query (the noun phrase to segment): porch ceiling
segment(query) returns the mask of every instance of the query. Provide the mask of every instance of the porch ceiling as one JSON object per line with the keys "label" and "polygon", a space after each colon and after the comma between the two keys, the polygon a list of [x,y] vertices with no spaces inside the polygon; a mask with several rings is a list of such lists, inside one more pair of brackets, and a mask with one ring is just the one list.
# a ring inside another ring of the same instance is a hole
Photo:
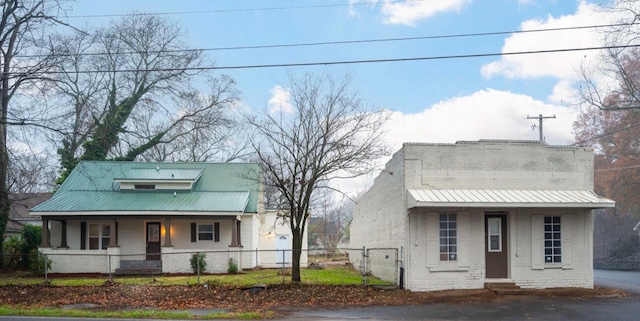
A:
{"label": "porch ceiling", "polygon": [[508,207],[513,208],[589,208],[593,209],[615,207],[615,201],[599,196],[592,191],[584,190],[492,190],[470,189],[409,189],[407,195],[408,208],[421,207],[465,207],[500,208]]}

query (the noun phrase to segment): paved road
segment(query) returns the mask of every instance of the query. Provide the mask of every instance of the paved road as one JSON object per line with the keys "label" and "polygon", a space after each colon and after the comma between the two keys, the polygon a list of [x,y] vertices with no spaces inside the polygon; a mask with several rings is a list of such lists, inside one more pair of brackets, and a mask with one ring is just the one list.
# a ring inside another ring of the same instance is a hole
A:
{"label": "paved road", "polygon": [[303,311],[299,311],[289,315],[284,320],[305,320],[309,321],[342,320],[364,320],[373,321],[406,320],[485,320],[489,321],[514,320],[532,320],[549,321],[572,320],[581,321],[585,320],[628,321],[636,321],[640,319],[640,297],[636,297],[620,299],[592,299],[588,300],[574,299],[544,298],[524,296],[522,297],[512,297],[497,302],[475,303],[455,305],[451,304],[436,304],[420,306],[388,307],[375,307],[350,309]]}
{"label": "paved road", "polygon": [[621,289],[638,294],[640,294],[640,271],[625,271],[603,270],[594,270],[594,277],[596,285],[608,287]]}
{"label": "paved road", "polygon": [[[279,320],[285,321],[296,320],[314,321],[341,320],[353,321],[358,320],[378,321],[401,320],[415,321],[420,320],[483,320],[492,321],[531,320],[550,321],[573,320],[579,321],[588,320],[625,321],[635,321],[640,320],[640,272],[631,272],[595,270],[595,285],[620,288],[637,294],[626,298],[576,299],[534,297],[528,296],[517,296],[507,297],[499,301],[478,303],[460,304],[432,304],[420,306],[382,307],[351,308],[345,309],[304,309],[292,311]],[[47,320],[46,318],[18,317],[0,317],[0,320],[33,321]],[[57,321],[83,321],[78,318],[56,318]],[[110,319],[85,319],[89,321],[101,321]]]}

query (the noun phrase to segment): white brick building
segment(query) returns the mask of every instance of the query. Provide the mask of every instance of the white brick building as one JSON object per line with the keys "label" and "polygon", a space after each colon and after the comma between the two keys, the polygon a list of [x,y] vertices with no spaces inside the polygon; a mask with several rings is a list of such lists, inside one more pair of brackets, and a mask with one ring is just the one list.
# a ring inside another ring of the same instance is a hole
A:
{"label": "white brick building", "polygon": [[486,282],[512,282],[524,288],[577,287],[593,288],[592,249],[593,209],[615,206],[614,201],[593,194],[593,150],[589,148],[547,145],[536,141],[496,141],[482,140],[477,142],[461,142],[450,144],[405,143],[387,164],[355,209],[351,230],[351,247],[402,247],[405,287],[414,291],[483,288]]}

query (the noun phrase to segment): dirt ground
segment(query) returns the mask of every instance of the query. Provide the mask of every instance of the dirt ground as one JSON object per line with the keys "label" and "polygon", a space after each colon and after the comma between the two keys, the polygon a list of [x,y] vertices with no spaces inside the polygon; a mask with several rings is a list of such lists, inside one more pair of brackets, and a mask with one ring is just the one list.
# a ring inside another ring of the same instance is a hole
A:
{"label": "dirt ground", "polygon": [[[486,290],[457,290],[421,293],[392,289],[383,289],[359,286],[331,286],[290,284],[270,286],[265,289],[256,289],[216,286],[147,286],[114,284],[106,282],[103,286],[62,287],[42,285],[10,285],[0,287],[0,304],[21,307],[58,307],[71,304],[96,304],[98,309],[153,308],[168,310],[209,308],[224,309],[234,312],[258,312],[295,307],[353,307],[395,305],[410,305],[434,303],[461,303],[494,301],[505,297]],[[593,289],[568,289],[526,290],[525,295],[572,298],[623,297],[629,296],[624,291],[597,287]]]}

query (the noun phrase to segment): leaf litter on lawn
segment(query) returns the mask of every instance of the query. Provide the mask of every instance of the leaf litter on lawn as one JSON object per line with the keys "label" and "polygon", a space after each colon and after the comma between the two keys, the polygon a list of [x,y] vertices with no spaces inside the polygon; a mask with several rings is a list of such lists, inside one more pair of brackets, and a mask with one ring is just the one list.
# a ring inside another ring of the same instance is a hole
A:
{"label": "leaf litter on lawn", "polygon": [[[434,292],[412,292],[395,289],[384,289],[356,285],[346,286],[292,284],[270,285],[259,291],[252,291],[248,288],[216,285],[166,286],[126,285],[116,283],[105,286],[57,286],[35,285],[8,285],[0,287],[0,301],[2,305],[17,306],[25,308],[54,307],[77,304],[95,304],[97,309],[103,310],[128,308],[135,309],[155,308],[165,310],[200,309],[206,308],[224,309],[236,312],[254,312],[301,307],[338,307],[384,305],[408,305],[438,303],[464,303],[493,301],[503,297],[486,289],[438,291]],[[623,297],[627,295],[624,291],[596,287],[595,289],[569,289],[527,290],[524,295],[549,296],[559,296],[575,298],[606,297]]]}

